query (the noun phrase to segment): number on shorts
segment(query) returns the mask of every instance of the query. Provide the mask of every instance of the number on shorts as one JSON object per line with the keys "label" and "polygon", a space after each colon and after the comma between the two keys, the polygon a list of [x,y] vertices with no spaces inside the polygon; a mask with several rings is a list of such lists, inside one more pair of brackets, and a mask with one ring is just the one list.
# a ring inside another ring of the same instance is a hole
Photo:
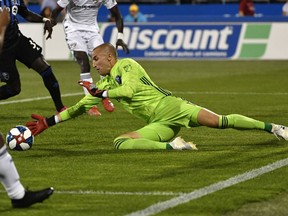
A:
{"label": "number on shorts", "polygon": [[32,48],[37,50],[38,52],[40,49],[40,47],[31,39],[29,39],[30,44],[32,47]]}

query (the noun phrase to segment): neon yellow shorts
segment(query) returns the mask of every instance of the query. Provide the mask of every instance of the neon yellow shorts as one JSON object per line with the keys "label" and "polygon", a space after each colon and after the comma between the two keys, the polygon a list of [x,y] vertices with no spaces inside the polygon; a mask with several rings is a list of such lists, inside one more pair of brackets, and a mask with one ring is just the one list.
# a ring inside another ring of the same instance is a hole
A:
{"label": "neon yellow shorts", "polygon": [[183,99],[176,97],[172,96],[168,96],[163,98],[160,102],[155,110],[154,114],[149,120],[149,124],[136,131],[144,138],[145,138],[157,141],[168,141],[172,139],[179,132],[181,127],[187,127],[187,128],[199,125],[197,120],[198,114],[202,107],[201,107]]}

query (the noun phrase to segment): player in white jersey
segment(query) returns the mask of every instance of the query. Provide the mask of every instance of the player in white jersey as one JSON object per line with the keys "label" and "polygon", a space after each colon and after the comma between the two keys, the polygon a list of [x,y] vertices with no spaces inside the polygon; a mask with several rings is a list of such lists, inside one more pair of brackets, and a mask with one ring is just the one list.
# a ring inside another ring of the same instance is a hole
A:
{"label": "player in white jersey", "polygon": [[[66,15],[63,23],[68,47],[72,51],[76,61],[80,66],[80,80],[88,81],[92,83],[93,81],[90,72],[89,54],[90,57],[94,48],[104,43],[103,39],[99,32],[99,27],[97,21],[97,17],[98,11],[103,4],[105,5],[115,19],[116,26],[118,30],[118,36],[116,44],[116,47],[121,46],[127,55],[129,51],[128,47],[123,40],[123,19],[117,5],[116,0],[57,0],[57,7],[52,11],[51,20],[54,26],[56,23],[57,17],[62,10],[66,7]],[[112,112],[115,108],[109,99],[102,101],[104,108],[108,111]],[[100,115],[100,113],[95,105],[88,113],[91,115]],[[48,34],[47,39],[51,38],[51,34]],[[86,95],[89,93],[84,89]]]}

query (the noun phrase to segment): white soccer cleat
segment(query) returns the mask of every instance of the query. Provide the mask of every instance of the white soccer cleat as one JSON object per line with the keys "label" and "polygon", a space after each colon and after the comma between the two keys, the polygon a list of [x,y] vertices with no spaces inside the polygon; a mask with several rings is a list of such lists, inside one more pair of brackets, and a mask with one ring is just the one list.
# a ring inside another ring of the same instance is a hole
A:
{"label": "white soccer cleat", "polygon": [[283,140],[288,140],[288,127],[287,127],[280,125],[272,124],[272,131],[271,131],[280,141],[279,137],[285,139]]}
{"label": "white soccer cleat", "polygon": [[176,137],[174,140],[169,143],[173,149],[178,150],[198,150],[196,146],[197,145],[191,142],[187,142],[185,141],[180,137]]}

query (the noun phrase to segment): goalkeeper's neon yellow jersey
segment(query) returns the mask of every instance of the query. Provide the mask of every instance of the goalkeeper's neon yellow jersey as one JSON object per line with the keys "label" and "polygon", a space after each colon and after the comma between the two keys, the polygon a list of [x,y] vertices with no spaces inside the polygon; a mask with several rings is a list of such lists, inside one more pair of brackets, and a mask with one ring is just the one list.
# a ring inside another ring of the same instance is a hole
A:
{"label": "goalkeeper's neon yellow jersey", "polygon": [[124,109],[136,116],[145,120],[148,121],[154,110],[162,98],[168,95],[171,95],[171,92],[161,88],[154,83],[150,78],[142,66],[132,59],[128,58],[118,60],[111,70],[109,75],[104,78],[96,83],[97,88],[101,90],[108,90],[108,94],[109,98],[116,99],[122,104]]}
{"label": "goalkeeper's neon yellow jersey", "polygon": [[[163,98],[171,94],[171,92],[163,89],[155,84],[150,78],[142,66],[132,59],[126,57],[125,59],[119,60],[117,62],[110,71],[110,75],[108,75],[96,83],[97,88],[101,90],[107,90],[109,98],[116,99],[121,103],[126,110],[137,117],[141,118],[148,122],[150,117],[153,116],[155,108],[161,100]],[[61,121],[65,121],[71,118],[74,118],[88,111],[93,106],[101,102],[101,99],[88,94],[77,103],[60,113]]]}

